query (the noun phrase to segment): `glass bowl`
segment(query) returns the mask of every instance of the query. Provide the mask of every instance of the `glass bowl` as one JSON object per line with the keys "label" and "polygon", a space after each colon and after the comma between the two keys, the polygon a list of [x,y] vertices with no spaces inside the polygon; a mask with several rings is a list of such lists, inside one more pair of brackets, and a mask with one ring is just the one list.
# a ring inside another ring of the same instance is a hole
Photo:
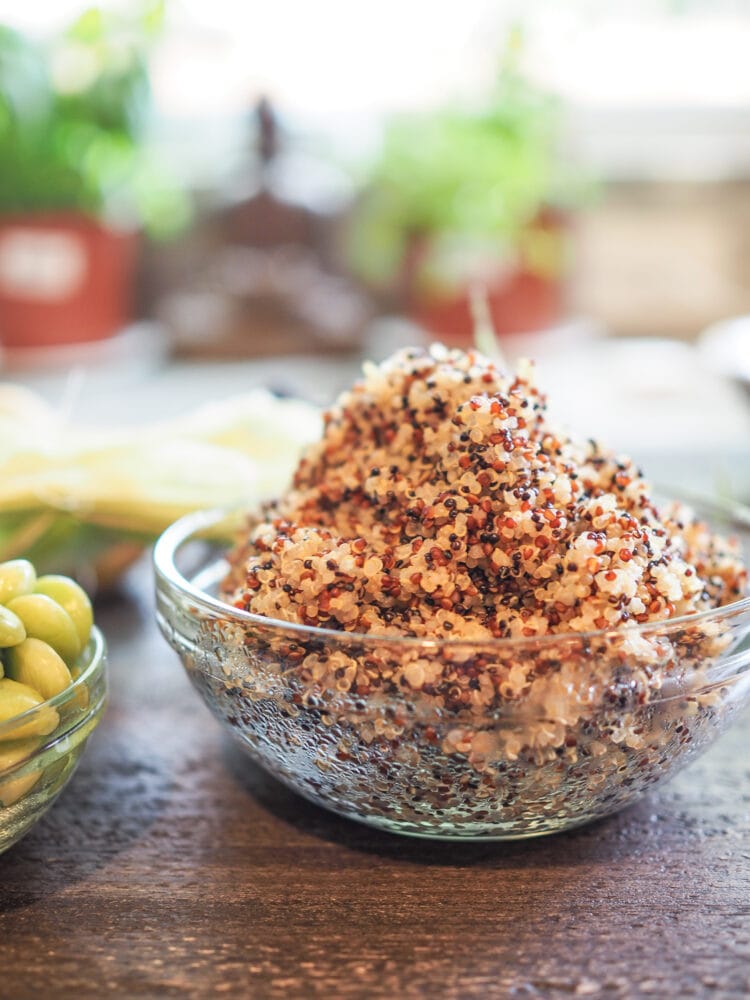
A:
{"label": "glass bowl", "polygon": [[89,736],[100,720],[106,702],[106,681],[105,677],[106,645],[101,632],[94,627],[88,644],[72,671],[75,680],[68,688],[56,696],[0,725],[0,854],[20,839],[51,805],[72,776]]}
{"label": "glass bowl", "polygon": [[[338,814],[396,833],[444,839],[520,839],[563,830],[621,809],[694,758],[715,740],[750,696],[750,598],[690,616],[607,631],[475,643],[459,640],[374,637],[276,621],[233,608],[215,596],[228,565],[221,555],[232,537],[221,512],[204,512],[184,517],[165,532],[155,548],[158,623],[207,705],[264,768],[297,792]],[[691,504],[717,528],[742,537],[745,555],[750,537],[750,513],[740,506]],[[387,681],[396,663],[404,675],[399,687]]]}

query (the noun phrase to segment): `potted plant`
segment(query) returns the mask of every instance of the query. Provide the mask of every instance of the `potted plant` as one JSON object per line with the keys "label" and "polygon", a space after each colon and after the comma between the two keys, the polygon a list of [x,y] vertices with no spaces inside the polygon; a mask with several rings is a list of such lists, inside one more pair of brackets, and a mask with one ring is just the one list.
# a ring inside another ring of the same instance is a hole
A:
{"label": "potted plant", "polygon": [[10,348],[93,341],[113,334],[127,322],[136,233],[141,224],[156,229],[185,215],[181,204],[159,181],[152,154],[144,141],[149,99],[147,53],[162,20],[162,3],[149,2],[127,17],[91,7],[67,29],[44,46],[0,25],[0,342]]}
{"label": "potted plant", "polygon": [[354,268],[371,287],[444,339],[469,339],[472,328],[470,302],[472,285],[486,289],[493,324],[499,333],[538,330],[553,323],[562,311],[567,235],[567,209],[573,190],[555,155],[559,109],[555,102],[528,82],[519,69],[520,40],[515,34],[508,45],[493,91],[480,107],[451,107],[436,112],[397,117],[387,123],[379,157],[373,165],[352,222],[349,247]]}

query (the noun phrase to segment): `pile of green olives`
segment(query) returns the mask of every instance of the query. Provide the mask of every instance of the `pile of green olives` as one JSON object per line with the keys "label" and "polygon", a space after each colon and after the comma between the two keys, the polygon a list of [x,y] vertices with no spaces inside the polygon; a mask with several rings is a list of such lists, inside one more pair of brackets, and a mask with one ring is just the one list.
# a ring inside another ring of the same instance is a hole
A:
{"label": "pile of green olives", "polygon": [[52,706],[31,715],[28,721],[14,727],[4,725],[14,718],[63,692],[77,676],[76,663],[88,643],[93,623],[92,607],[86,592],[72,579],[59,575],[37,576],[33,563],[23,558],[0,563],[0,755],[4,740],[15,740],[46,735],[54,730],[58,722],[57,713]]}

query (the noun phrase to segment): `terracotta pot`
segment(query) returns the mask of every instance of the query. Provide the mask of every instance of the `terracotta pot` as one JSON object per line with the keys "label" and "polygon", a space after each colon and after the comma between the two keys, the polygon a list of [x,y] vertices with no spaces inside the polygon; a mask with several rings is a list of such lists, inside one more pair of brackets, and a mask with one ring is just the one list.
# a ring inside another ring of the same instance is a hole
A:
{"label": "terracotta pot", "polygon": [[59,213],[34,216],[0,216],[0,343],[9,348],[41,347],[96,341],[111,336],[124,326],[128,320],[136,235],[109,229],[95,220],[76,214]]}
{"label": "terracotta pot", "polygon": [[[509,266],[507,261],[498,266],[496,273],[482,279],[481,284],[486,291],[494,328],[499,335],[539,331],[555,324],[563,317],[565,302],[565,255],[569,224],[562,214],[546,209],[529,225],[516,250],[515,259]],[[423,327],[446,342],[466,344],[473,340],[473,326],[468,287],[448,290],[421,287],[418,278],[420,263],[429,253],[429,245],[420,236],[405,259],[403,269],[407,290],[407,311]]]}

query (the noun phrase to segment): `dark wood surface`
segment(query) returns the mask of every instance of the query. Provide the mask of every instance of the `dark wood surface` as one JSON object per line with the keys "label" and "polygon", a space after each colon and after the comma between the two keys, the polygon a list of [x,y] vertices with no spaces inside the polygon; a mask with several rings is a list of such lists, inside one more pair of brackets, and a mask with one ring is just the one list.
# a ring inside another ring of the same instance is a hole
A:
{"label": "dark wood surface", "polygon": [[149,570],[142,568],[131,577],[128,593],[97,611],[110,643],[111,702],[105,720],[92,739],[80,768],[58,803],[25,839],[0,858],[0,996],[12,1000],[53,997],[457,997],[747,997],[750,993],[750,762],[747,714],[707,755],[664,789],[621,815],[555,838],[509,844],[455,845],[400,839],[338,819],[294,796],[254,767],[227,739],[189,686],[180,664],[153,626]]}

